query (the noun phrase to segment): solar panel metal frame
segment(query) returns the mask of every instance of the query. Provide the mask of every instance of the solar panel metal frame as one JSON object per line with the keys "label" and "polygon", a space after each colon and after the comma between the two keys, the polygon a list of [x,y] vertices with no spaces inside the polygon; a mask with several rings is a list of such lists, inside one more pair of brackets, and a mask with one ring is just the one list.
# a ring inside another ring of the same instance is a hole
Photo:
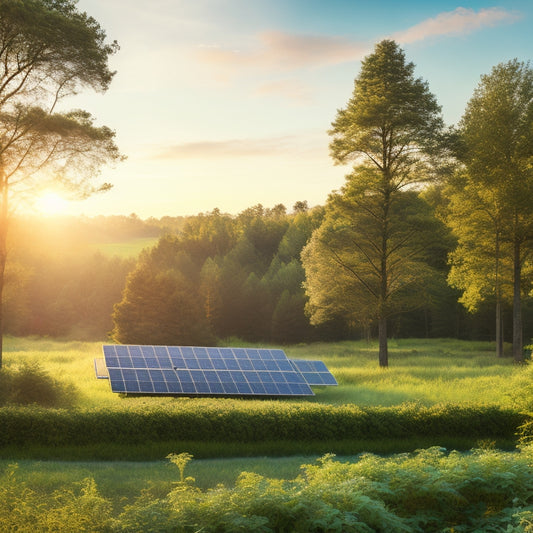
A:
{"label": "solar panel metal frame", "polygon": [[281,349],[199,347],[181,346],[127,345],[103,345],[103,351],[112,391],[117,393],[134,394],[167,395],[252,396],[313,396],[314,392],[301,374]]}
{"label": "solar panel metal frame", "polygon": [[95,372],[97,379],[109,379],[109,375],[106,364],[104,358],[95,358],[94,361]]}

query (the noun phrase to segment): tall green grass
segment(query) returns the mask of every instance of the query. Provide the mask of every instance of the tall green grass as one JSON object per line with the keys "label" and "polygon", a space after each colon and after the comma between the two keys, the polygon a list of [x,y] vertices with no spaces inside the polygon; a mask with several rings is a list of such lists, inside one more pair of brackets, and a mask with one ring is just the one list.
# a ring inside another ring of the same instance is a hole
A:
{"label": "tall green grass", "polygon": [[[473,403],[506,407],[516,407],[529,399],[522,392],[533,376],[531,367],[513,365],[511,358],[496,358],[492,343],[460,341],[445,339],[431,340],[410,339],[390,341],[390,368],[384,371],[377,366],[377,344],[362,341],[300,345],[285,347],[288,357],[323,360],[337,379],[339,387],[315,388],[316,397],[281,401],[293,402],[317,402],[334,405],[351,403],[361,406],[393,406],[408,402],[417,402],[425,406],[441,403]],[[7,338],[5,342],[4,363],[6,367],[16,367],[22,363],[36,361],[54,377],[72,383],[78,391],[78,406],[82,408],[98,407],[175,405],[184,400],[170,397],[121,397],[112,393],[107,380],[96,380],[94,370],[94,358],[102,357],[102,342],[63,342],[49,339],[27,338]],[[232,400],[239,402],[252,400]]]}

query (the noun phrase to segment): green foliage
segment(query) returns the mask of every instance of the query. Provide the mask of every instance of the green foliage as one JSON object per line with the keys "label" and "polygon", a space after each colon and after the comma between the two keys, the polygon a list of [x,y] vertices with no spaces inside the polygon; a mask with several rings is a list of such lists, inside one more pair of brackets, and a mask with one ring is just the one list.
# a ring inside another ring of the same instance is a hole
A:
{"label": "green foliage", "polygon": [[77,391],[73,385],[59,381],[50,376],[39,363],[25,361],[17,370],[5,369],[0,369],[0,405],[37,405],[45,407],[67,407],[75,404],[77,397]]}
{"label": "green foliage", "polygon": [[85,532],[102,532],[111,530],[112,518],[112,504],[100,495],[93,480],[88,478],[77,484],[78,486],[72,489],[68,488],[56,490],[51,495],[38,493],[16,478],[17,466],[12,464],[0,478],[0,531],[15,531],[23,533],[39,532],[60,533],[70,533],[74,531]]}
{"label": "green foliage", "polygon": [[[299,260],[300,252],[320,216],[312,211],[288,215],[282,205],[269,210],[259,205],[245,210],[236,217],[221,214],[218,210],[190,218],[179,235],[167,235],[161,238],[155,247],[141,256],[135,270],[128,278],[121,302],[115,308],[113,337],[121,342],[192,344],[214,344],[216,339],[237,335],[249,341],[274,339],[285,341],[309,339],[314,334],[304,314],[304,295],[301,285],[305,276]],[[288,318],[293,327],[284,327],[283,321]]]}
{"label": "green foliage", "polygon": [[[459,155],[466,171],[451,183],[450,223],[458,236],[459,246],[451,257],[454,268],[449,281],[464,291],[463,304],[472,309],[489,294],[495,293],[497,305],[510,291],[513,296],[513,356],[518,363],[523,360],[522,341],[521,294],[528,292],[531,283],[529,257],[533,245],[532,232],[532,219],[533,175],[531,162],[533,157],[533,71],[528,63],[521,63],[517,59],[494,66],[490,74],[482,76],[481,81],[468,103],[460,124],[462,147]],[[512,292],[505,286],[512,283]]]}
{"label": "green foliage", "polygon": [[[332,195],[329,200],[324,221],[302,253],[302,260],[306,273],[305,289],[310,301],[307,307],[312,323],[321,323],[339,315],[348,321],[366,325],[382,316],[388,317],[396,313],[427,305],[432,287],[438,283],[439,275],[428,263],[428,248],[437,248],[437,243],[445,234],[442,224],[437,220],[424,200],[414,192],[397,192],[395,200],[387,210],[388,229],[386,250],[378,243],[382,242],[381,224],[374,223],[377,213],[381,212],[380,199],[374,194],[368,195],[367,187],[354,178],[350,178],[340,194]],[[380,255],[384,250],[387,255],[387,290],[382,294],[383,280],[380,269]]]}
{"label": "green foliage", "polygon": [[184,472],[187,465],[193,458],[191,454],[184,452],[180,454],[174,454],[174,453],[167,455],[167,459],[178,467],[180,474],[180,483],[183,483],[185,481]]}
{"label": "green foliage", "polygon": [[420,298],[413,302],[413,295],[420,295],[419,288],[428,284],[431,269],[421,258],[430,231],[422,220],[427,210],[413,205],[417,195],[407,192],[414,185],[429,181],[435,174],[429,155],[435,153],[443,123],[435,97],[430,93],[427,83],[414,77],[414,64],[406,62],[404,53],[393,40],[384,40],[377,44],[373,52],[362,61],[361,70],[356,80],[352,97],[345,108],[339,110],[329,132],[333,139],[330,145],[331,155],[337,164],[355,163],[353,169],[340,193],[333,193],[328,200],[325,219],[303,252],[303,261],[306,272],[306,291],[310,301],[308,308],[312,321],[317,324],[339,316],[349,323],[357,323],[366,328],[374,322],[378,324],[379,348],[379,366],[388,367],[387,338],[387,321],[391,315],[421,305]]}
{"label": "green foliage", "polygon": [[206,402],[191,402],[186,409],[138,406],[127,409],[47,410],[36,408],[7,407],[0,409],[0,424],[3,430],[0,436],[0,446],[22,446],[36,442],[44,446],[77,446],[107,443],[129,445],[137,445],[152,442],[206,441],[227,442],[249,442],[276,441],[314,442],[352,439],[396,439],[422,437],[443,438],[457,436],[474,439],[512,439],[518,426],[525,422],[526,416],[509,409],[479,406],[440,405],[431,407],[409,404],[388,408],[371,407],[363,408],[352,405],[338,406],[315,404],[294,404],[279,402],[246,402],[242,404],[214,399]]}
{"label": "green foliage", "polygon": [[[248,471],[242,472],[233,486],[219,485],[201,491],[192,480],[176,483],[168,493],[161,495],[147,488],[132,503],[115,502],[116,514],[112,515],[112,501],[101,496],[93,479],[50,492],[33,490],[18,478],[16,466],[10,466],[3,474],[0,485],[0,527],[2,531],[41,532],[86,531],[97,532],[207,532],[287,532],[428,533],[475,532],[526,533],[532,530],[533,504],[533,476],[530,466],[533,456],[532,447],[525,447],[516,452],[508,453],[485,447],[463,454],[434,447],[412,453],[382,457],[366,453],[353,461],[338,461],[333,454],[326,454],[315,463],[301,465],[301,474],[292,479],[272,478]],[[188,454],[170,455],[180,457]]]}

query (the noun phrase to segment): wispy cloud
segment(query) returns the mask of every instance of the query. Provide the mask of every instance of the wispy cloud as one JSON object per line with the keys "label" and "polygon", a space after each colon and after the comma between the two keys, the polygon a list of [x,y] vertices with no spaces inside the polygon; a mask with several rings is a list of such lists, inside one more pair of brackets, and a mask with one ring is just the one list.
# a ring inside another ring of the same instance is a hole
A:
{"label": "wispy cloud", "polygon": [[495,7],[493,8],[481,9],[477,12],[469,8],[458,7],[454,11],[441,13],[435,17],[425,20],[418,24],[406,30],[394,33],[390,37],[402,44],[410,43],[438,36],[461,35],[468,34],[486,27],[492,27],[504,23],[511,23],[520,20],[521,16],[518,12],[503,10],[505,9]]}
{"label": "wispy cloud", "polygon": [[230,49],[219,46],[201,47],[197,52],[199,58],[203,61],[217,66],[238,68],[245,67],[274,68],[278,70],[321,66],[359,60],[368,50],[368,45],[352,41],[341,37],[314,35],[299,35],[274,30],[258,33],[255,46],[245,50]]}
{"label": "wispy cloud", "polygon": [[157,151],[153,156],[154,159],[212,159],[246,157],[263,157],[277,155],[313,152],[316,148],[312,141],[313,146],[306,146],[304,141],[298,136],[282,136],[273,138],[251,139],[233,139],[217,141],[200,141],[174,144]]}

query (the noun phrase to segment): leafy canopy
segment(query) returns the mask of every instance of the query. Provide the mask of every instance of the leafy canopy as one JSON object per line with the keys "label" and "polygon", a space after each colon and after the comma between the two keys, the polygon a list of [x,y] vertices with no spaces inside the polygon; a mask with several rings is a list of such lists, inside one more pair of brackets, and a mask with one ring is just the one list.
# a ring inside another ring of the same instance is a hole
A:
{"label": "leafy canopy", "polygon": [[102,92],[107,90],[114,74],[108,66],[109,57],[119,49],[116,42],[106,43],[106,35],[95,19],[77,10],[75,0],[3,0],[0,4],[0,186],[6,193],[8,189],[34,189],[38,180],[41,185],[50,181],[62,182],[68,189],[85,194],[109,188],[108,184],[95,188],[88,185],[104,163],[120,160],[121,156],[114,142],[114,132],[108,128],[95,126],[93,117],[85,111],[77,110],[66,112],[57,111],[59,103],[66,97],[76,94],[86,87]]}

